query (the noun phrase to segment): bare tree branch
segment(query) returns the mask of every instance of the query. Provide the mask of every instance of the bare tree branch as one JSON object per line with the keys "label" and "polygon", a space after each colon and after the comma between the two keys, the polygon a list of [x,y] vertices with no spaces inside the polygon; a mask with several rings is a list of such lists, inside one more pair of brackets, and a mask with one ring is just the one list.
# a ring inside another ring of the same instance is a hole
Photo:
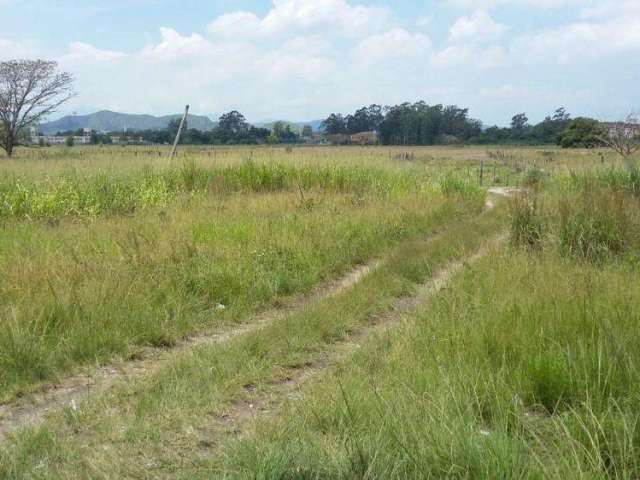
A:
{"label": "bare tree branch", "polygon": [[11,156],[14,148],[17,144],[19,135],[24,129],[36,124],[44,118],[54,112],[64,103],[75,95],[72,89],[73,77],[70,73],[57,71],[57,63],[53,61],[41,60],[13,60],[5,62],[0,62],[0,146]]}
{"label": "bare tree branch", "polygon": [[631,157],[635,154],[640,151],[640,121],[633,115],[629,115],[624,121],[608,123],[604,124],[606,128],[606,133],[601,139],[604,143],[621,156],[629,169],[636,169],[636,163]]}

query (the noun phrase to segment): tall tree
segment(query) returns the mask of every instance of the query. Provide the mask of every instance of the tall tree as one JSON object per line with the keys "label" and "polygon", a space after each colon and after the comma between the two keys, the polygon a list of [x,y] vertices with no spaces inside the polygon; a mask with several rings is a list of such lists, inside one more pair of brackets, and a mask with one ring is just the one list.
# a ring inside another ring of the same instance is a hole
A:
{"label": "tall tree", "polygon": [[66,72],[59,72],[57,63],[53,61],[39,60],[13,60],[0,63],[0,145],[6,152],[9,157],[12,155],[20,134],[29,127],[36,124],[50,114],[55,112],[60,106],[74,96],[72,88],[73,76]]}
{"label": "tall tree", "polygon": [[218,129],[224,132],[229,134],[234,135],[245,132],[249,130],[249,126],[244,117],[240,112],[234,110],[223,115],[219,118]]}
{"label": "tall tree", "polygon": [[311,125],[304,125],[302,131],[301,136],[304,138],[311,138],[313,135],[313,130]]}
{"label": "tall tree", "polygon": [[589,118],[579,117],[570,121],[565,130],[558,136],[557,140],[558,144],[564,148],[592,148],[604,145],[602,138],[607,133],[599,121]]}
{"label": "tall tree", "polygon": [[521,113],[514,115],[512,118],[511,124],[511,128],[515,131],[523,131],[528,125],[528,118],[525,113]]}
{"label": "tall tree", "polygon": [[345,119],[342,114],[332,114],[322,122],[322,127],[325,133],[331,135],[347,133],[347,127]]}

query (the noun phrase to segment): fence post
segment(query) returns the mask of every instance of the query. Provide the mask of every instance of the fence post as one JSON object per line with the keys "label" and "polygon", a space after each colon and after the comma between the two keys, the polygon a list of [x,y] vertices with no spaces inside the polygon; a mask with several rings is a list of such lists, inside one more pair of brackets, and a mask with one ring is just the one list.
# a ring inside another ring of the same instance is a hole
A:
{"label": "fence post", "polygon": [[172,150],[170,154],[170,158],[173,158],[175,156],[177,148],[188,114],[189,109],[189,105],[186,105],[185,110],[185,112],[180,123],[176,137],[173,146]]}

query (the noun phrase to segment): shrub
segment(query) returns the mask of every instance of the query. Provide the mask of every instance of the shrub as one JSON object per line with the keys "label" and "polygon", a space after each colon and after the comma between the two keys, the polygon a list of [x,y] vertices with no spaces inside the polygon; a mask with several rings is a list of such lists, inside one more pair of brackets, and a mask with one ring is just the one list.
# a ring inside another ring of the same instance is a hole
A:
{"label": "shrub", "polygon": [[590,260],[598,260],[610,255],[622,253],[630,243],[637,230],[637,220],[633,218],[631,212],[639,206],[631,204],[631,198],[623,193],[601,188],[596,187],[583,190],[576,196],[562,199],[559,204],[559,219],[558,238],[561,249],[564,253]]}
{"label": "shrub", "polygon": [[542,237],[543,239],[544,224],[541,217],[541,210],[539,206],[537,197],[524,194],[516,196],[511,203],[511,240],[512,244],[529,249],[538,249],[541,245]]}
{"label": "shrub", "polygon": [[522,182],[524,186],[532,188],[538,188],[543,182],[547,174],[542,170],[536,167],[534,167],[527,170],[524,177],[523,182]]}
{"label": "shrub", "polygon": [[569,125],[558,137],[558,144],[563,148],[592,148],[604,145],[601,138],[604,136],[604,130],[600,123],[596,120],[587,118],[580,117],[570,121]]}

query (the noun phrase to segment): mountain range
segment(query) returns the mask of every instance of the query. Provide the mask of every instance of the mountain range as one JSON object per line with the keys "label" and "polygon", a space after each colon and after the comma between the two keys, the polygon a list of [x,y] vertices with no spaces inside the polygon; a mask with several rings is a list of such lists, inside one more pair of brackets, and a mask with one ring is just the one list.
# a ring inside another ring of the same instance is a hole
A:
{"label": "mountain range", "polygon": [[[38,128],[43,134],[50,135],[58,132],[71,131],[86,128],[90,128],[99,132],[112,132],[123,131],[126,127],[127,131],[151,130],[165,129],[171,121],[181,118],[181,114],[168,115],[159,117],[145,114],[128,114],[104,110],[92,114],[84,115],[72,115],[63,117],[54,121],[43,123]],[[216,127],[217,123],[212,121],[209,117],[190,114],[187,119],[188,127],[203,131],[209,131]],[[319,131],[322,120],[315,120],[308,122],[285,122],[297,131],[301,131],[304,125],[311,125],[314,131]],[[270,129],[275,121],[270,121],[258,122],[254,125]]]}
{"label": "mountain range", "polygon": [[[170,115],[158,117],[144,114],[128,114],[109,111],[104,110],[88,115],[78,115],[66,116],[54,121],[41,124],[38,129],[44,134],[48,134],[85,128],[90,128],[100,132],[108,132],[123,131],[126,127],[127,131],[165,129],[172,120],[182,118],[181,114]],[[188,127],[204,131],[212,130],[217,125],[207,117],[190,114],[187,119]]]}

